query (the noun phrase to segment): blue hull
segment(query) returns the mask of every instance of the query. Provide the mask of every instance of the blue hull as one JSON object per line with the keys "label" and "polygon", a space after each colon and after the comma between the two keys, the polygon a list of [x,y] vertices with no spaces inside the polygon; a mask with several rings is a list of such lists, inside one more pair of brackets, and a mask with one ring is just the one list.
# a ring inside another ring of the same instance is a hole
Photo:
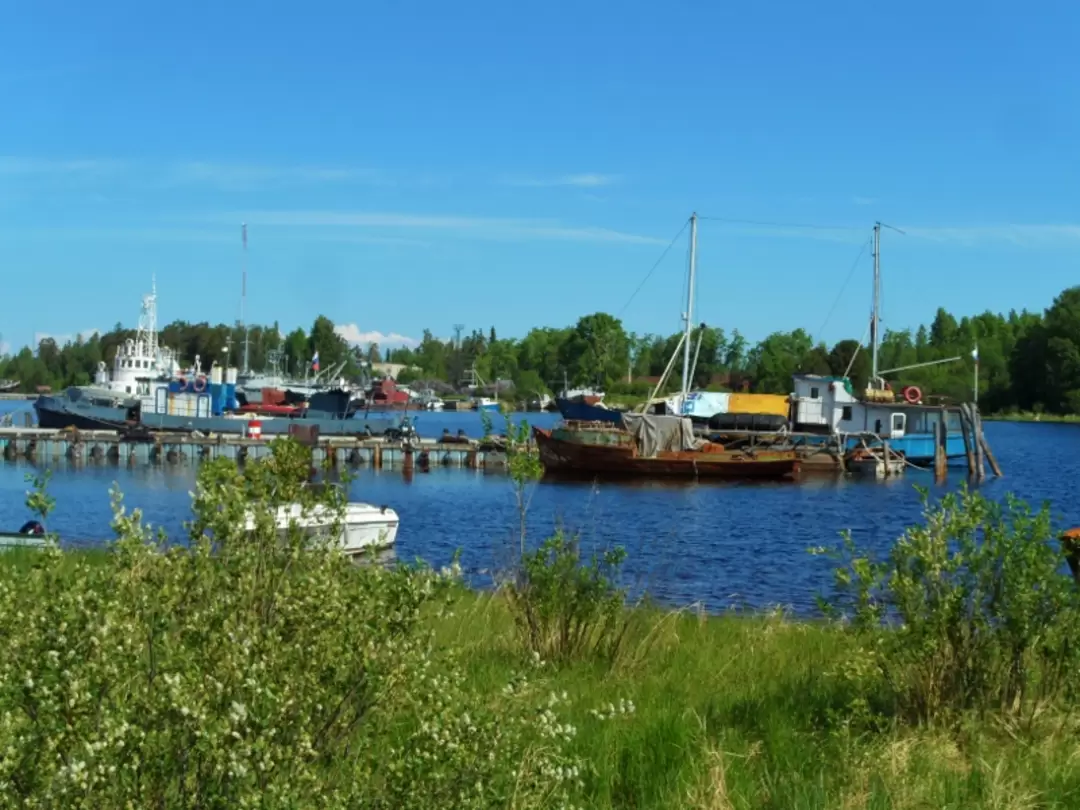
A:
{"label": "blue hull", "polygon": [[[930,466],[934,463],[935,437],[931,434],[909,434],[900,438],[888,440],[890,449],[902,453],[909,462],[917,466]],[[966,452],[962,433],[949,432],[946,438],[946,456],[950,463],[966,463]],[[850,438],[847,443],[848,449],[855,449],[862,445],[858,439]],[[884,440],[879,440],[868,444],[872,447],[880,447]]]}
{"label": "blue hull", "polygon": [[[76,427],[82,429],[115,430],[131,426],[127,421],[124,409],[73,401],[63,397],[42,395],[34,405],[40,426],[50,428]],[[398,424],[398,419],[387,416],[371,416],[359,411],[352,418],[312,417],[291,418],[281,417],[259,419],[263,435],[287,435],[290,425],[318,426],[320,435],[339,436],[363,435],[367,426],[374,435]],[[249,420],[223,417],[193,417],[169,414],[145,413],[140,415],[140,424],[152,430],[176,432],[191,432],[197,430],[204,433],[242,434]]]}
{"label": "blue hull", "polygon": [[622,412],[589,404],[579,401],[574,401],[559,397],[554,400],[563,419],[570,421],[592,421],[621,424],[622,420]]}

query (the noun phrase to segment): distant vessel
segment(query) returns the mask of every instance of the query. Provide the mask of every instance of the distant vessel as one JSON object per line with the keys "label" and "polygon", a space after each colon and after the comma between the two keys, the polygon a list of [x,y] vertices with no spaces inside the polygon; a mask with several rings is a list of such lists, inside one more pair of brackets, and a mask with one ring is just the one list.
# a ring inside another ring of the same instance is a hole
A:
{"label": "distant vessel", "polygon": [[263,405],[263,390],[273,390],[283,392],[285,400],[293,404],[303,402],[317,392],[334,388],[347,388],[344,379],[339,377],[346,364],[344,361],[313,375],[301,378],[284,374],[281,369],[285,354],[280,350],[276,349],[268,352],[267,359],[270,366],[268,371],[256,373],[248,371],[239,373],[237,379],[237,397],[241,405]]}
{"label": "distant vessel", "polygon": [[17,380],[0,379],[0,393],[8,393],[17,390],[21,382]]}
{"label": "distant vessel", "polygon": [[[121,429],[139,424],[158,431],[217,433],[243,433],[252,414],[237,414],[237,369],[211,366],[209,378],[201,372],[198,357],[190,375],[183,375],[173,352],[157,344],[156,291],[144,297],[136,339],[128,340],[118,349],[111,377],[101,363],[93,386],[73,387],[60,394],[42,394],[33,405],[42,428]],[[315,392],[303,413],[287,417],[261,417],[263,435],[287,435],[290,424],[317,425],[321,435],[360,435],[381,433],[394,426],[396,420],[365,415],[349,390],[331,389]]]}

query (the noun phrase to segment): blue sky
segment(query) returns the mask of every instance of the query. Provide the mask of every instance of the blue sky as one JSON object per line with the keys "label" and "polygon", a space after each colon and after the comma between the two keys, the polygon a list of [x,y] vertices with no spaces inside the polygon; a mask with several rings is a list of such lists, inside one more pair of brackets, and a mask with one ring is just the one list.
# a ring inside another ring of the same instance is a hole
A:
{"label": "blue sky", "polygon": [[[348,327],[350,336],[451,334],[454,322],[520,337],[533,325],[565,325],[596,309],[620,314],[630,330],[669,332],[679,328],[687,243],[681,238],[632,302],[630,295],[693,210],[704,216],[775,224],[701,222],[697,318],[755,338],[799,325],[828,341],[863,333],[870,303],[870,254],[853,266],[876,218],[906,230],[883,236],[884,320],[893,329],[928,321],[939,304],[959,314],[1046,306],[1060,289],[1080,281],[1076,259],[1079,242],[1080,9],[1059,3],[906,3],[902,9],[856,3],[387,3],[117,3],[8,3],[0,33],[0,332],[8,345],[135,321],[140,296],[156,273],[162,319],[229,321],[239,316],[242,221],[249,223],[249,321],[307,326],[319,312]],[[822,231],[782,223],[845,226]]]}

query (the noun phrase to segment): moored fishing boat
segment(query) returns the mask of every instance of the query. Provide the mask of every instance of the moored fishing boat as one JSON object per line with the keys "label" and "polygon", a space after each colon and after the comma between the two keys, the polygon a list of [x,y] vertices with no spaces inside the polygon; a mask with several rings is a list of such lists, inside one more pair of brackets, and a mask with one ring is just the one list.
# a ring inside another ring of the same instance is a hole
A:
{"label": "moored fishing boat", "polygon": [[695,436],[690,419],[677,416],[625,414],[623,428],[603,423],[569,424],[549,430],[534,428],[540,459],[546,471],[557,473],[585,473],[597,475],[686,478],[776,479],[792,478],[799,470],[799,458],[793,450],[730,449]]}

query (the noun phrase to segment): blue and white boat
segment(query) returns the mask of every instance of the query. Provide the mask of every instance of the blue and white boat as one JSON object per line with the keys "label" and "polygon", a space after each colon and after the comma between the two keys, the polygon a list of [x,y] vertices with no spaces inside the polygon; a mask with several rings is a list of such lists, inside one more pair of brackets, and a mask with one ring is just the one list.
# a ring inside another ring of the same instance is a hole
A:
{"label": "blue and white boat", "polygon": [[864,445],[876,449],[888,442],[891,450],[902,454],[908,462],[917,466],[928,466],[933,463],[935,450],[935,430],[944,413],[946,431],[946,453],[949,463],[966,463],[966,453],[960,417],[956,410],[922,404],[919,397],[912,394],[911,400],[893,401],[892,392],[878,394],[877,401],[857,398],[847,377],[804,374],[794,376],[792,431],[822,433],[822,441],[839,439],[847,450],[854,450]]}

